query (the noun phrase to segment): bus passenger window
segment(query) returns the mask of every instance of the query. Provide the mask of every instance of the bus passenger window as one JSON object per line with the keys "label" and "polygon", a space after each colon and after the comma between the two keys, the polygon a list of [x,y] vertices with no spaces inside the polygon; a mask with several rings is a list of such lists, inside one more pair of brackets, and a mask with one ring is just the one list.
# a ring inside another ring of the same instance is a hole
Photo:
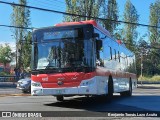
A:
{"label": "bus passenger window", "polygon": [[104,59],[104,54],[103,49],[102,40],[97,40],[96,43],[97,47],[96,45],[97,56],[96,65],[99,66],[103,67],[104,65],[104,61],[103,63]]}
{"label": "bus passenger window", "polygon": [[118,50],[118,57],[120,63],[120,54]]}
{"label": "bus passenger window", "polygon": [[115,56],[115,61],[116,59],[116,50],[114,48]]}
{"label": "bus passenger window", "polygon": [[112,61],[112,48],[110,46],[110,58]]}

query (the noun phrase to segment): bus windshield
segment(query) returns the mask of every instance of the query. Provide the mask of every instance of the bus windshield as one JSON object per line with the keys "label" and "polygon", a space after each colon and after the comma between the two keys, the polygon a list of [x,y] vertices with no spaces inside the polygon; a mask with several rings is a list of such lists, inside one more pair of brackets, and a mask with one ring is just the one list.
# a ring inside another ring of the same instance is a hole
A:
{"label": "bus windshield", "polygon": [[[35,46],[34,47],[34,55],[33,57],[35,58],[34,63],[34,68],[35,70],[46,69],[65,69],[72,70],[75,68],[92,68],[93,66],[93,49],[92,45],[93,40],[89,39],[90,40],[86,40],[81,38],[74,38],[68,37],[70,38],[65,37],[65,39],[60,39],[61,34],[60,36],[59,34],[57,39],[54,37],[53,41],[51,35],[50,34],[47,38],[46,33],[44,38],[44,36],[38,37],[37,38],[42,40],[36,40],[39,41],[44,41],[42,42],[37,42]],[[46,38],[50,39],[50,41],[47,41],[43,39]],[[62,33],[64,33],[63,31]]]}

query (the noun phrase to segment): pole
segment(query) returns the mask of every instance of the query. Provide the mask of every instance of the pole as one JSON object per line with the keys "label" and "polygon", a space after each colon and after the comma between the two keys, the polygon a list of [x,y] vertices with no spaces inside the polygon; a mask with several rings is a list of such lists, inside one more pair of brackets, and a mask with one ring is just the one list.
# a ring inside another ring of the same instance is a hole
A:
{"label": "pole", "polygon": [[[141,52],[141,79],[143,75],[143,54]],[[142,79],[141,81],[141,86],[142,84]]]}

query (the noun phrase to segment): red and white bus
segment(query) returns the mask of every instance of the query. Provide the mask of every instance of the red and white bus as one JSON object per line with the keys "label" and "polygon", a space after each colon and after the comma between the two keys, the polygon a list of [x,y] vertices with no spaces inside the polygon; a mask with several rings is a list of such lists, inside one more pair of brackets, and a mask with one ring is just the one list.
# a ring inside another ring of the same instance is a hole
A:
{"label": "red and white bus", "polygon": [[135,55],[122,44],[113,39],[107,30],[103,28],[97,23],[93,20],[88,21],[74,22],[66,22],[54,25],[55,26],[38,29],[33,32],[32,59],[32,75],[31,94],[35,96],[48,95],[56,96],[58,101],[63,101],[64,97],[78,95],[92,96],[96,95],[101,96],[107,96],[110,100],[114,93],[119,93],[124,96],[132,96],[132,89],[136,88],[137,84],[136,72],[135,63]]}

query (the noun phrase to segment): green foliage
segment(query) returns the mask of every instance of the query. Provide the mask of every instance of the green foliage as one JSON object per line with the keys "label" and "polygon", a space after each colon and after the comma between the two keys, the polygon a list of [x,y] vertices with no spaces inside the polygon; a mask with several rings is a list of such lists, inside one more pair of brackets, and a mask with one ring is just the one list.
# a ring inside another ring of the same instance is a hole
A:
{"label": "green foliage", "polygon": [[22,55],[21,58],[22,56],[23,66],[25,68],[30,67],[31,55],[31,43],[30,45],[32,37],[31,32],[28,32],[27,37],[26,35],[25,40],[22,45],[23,49],[22,50]]}
{"label": "green foliage", "polygon": [[[150,37],[149,39],[152,47],[150,56],[151,62],[152,75],[156,74],[160,74],[160,49],[155,49],[155,48],[160,46],[160,30],[159,28],[155,28],[151,27],[149,29],[149,33]],[[158,26],[156,27],[160,26],[160,0],[156,0],[154,4],[153,2],[150,6],[150,25],[153,26]]]}
{"label": "green foliage", "polygon": [[118,9],[116,0],[108,0],[108,4],[104,6],[103,10],[104,8],[104,10],[103,14],[104,18],[110,19],[111,20],[102,21],[102,23],[107,30],[113,35],[114,33],[115,28],[119,25],[118,24],[114,22],[110,21],[113,20],[118,20]]}
{"label": "green foliage", "polygon": [[[137,37],[137,33],[136,30],[137,26],[132,24],[126,24],[124,25],[123,34],[125,39],[124,40],[125,44],[126,43],[127,48],[128,48],[133,51],[136,49],[134,49],[135,47],[135,41]],[[138,16],[137,11],[133,4],[132,4],[130,0],[127,0],[125,6],[124,17],[124,21],[128,22],[137,23],[138,23],[139,15]]]}
{"label": "green foliage", "polygon": [[3,45],[5,46],[0,45],[0,62],[4,64],[5,67],[6,65],[6,64],[11,62],[12,58],[12,55],[10,46],[7,44]]}
{"label": "green foliage", "polygon": [[[150,25],[153,26],[158,26],[156,27],[160,26],[160,0],[156,0],[156,1],[153,5],[153,2],[150,6]],[[150,42],[153,43],[160,43],[160,29],[158,28],[149,27],[150,37]]]}
{"label": "green foliage", "polygon": [[154,76],[150,77],[152,76],[147,76],[139,77],[138,80],[143,81],[148,81],[152,82],[155,81],[153,82],[160,81],[160,75],[156,75]]}
{"label": "green foliage", "polygon": [[[24,27],[28,27],[30,24],[30,13],[29,9],[24,7],[16,6],[13,5],[12,8],[13,6],[13,13],[11,15],[11,24],[15,26]],[[16,42],[17,46],[16,44],[17,50],[19,55],[17,60],[18,64],[17,62],[17,67],[19,67],[23,66],[23,62],[21,58],[22,54],[22,42],[27,33],[27,30],[26,29],[18,28],[13,28],[12,31],[14,35],[15,40],[16,38]],[[26,5],[27,5],[27,0],[19,0],[19,4]]]}
{"label": "green foliage", "polygon": [[0,72],[0,75],[3,76],[10,75],[8,72]]}
{"label": "green foliage", "polygon": [[89,17],[99,17],[106,18],[107,20],[103,21],[97,20],[98,21],[109,31],[113,34],[115,29],[118,24],[116,23],[114,23],[110,20],[109,20],[107,19],[117,20],[118,20],[118,11],[117,4],[116,0],[108,0],[108,2],[105,0],[66,0],[66,12],[68,13],[81,15],[85,16],[89,16],[88,17],[84,17],[70,16],[64,16],[64,21],[77,21],[88,20],[92,19]]}
{"label": "green foliage", "polygon": [[152,77],[151,80],[152,81],[160,81],[160,75],[156,75]]}
{"label": "green foliage", "polygon": [[91,18],[90,19],[91,15],[93,17],[98,17],[100,13],[100,10],[102,6],[105,1],[106,0],[68,0],[64,1],[66,2],[66,12],[68,13],[81,15],[85,16],[89,16],[88,17],[84,17],[72,16],[64,16],[64,21],[75,21],[90,20]]}

